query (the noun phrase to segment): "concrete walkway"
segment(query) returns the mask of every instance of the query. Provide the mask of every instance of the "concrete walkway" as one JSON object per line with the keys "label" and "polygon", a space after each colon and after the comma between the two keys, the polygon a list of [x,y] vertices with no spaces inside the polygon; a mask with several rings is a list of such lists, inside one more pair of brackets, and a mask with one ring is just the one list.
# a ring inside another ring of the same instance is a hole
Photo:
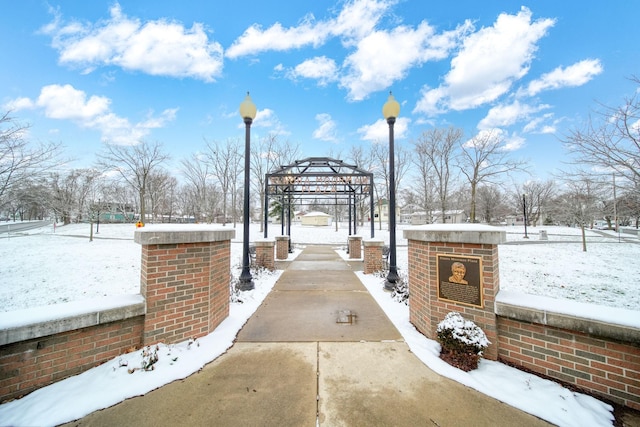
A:
{"label": "concrete walkway", "polygon": [[542,426],[550,424],[434,373],[413,355],[399,333],[352,271],[363,264],[345,262],[329,246],[309,246],[285,270],[269,295],[239,333],[237,341],[229,351],[187,379],[175,382],[145,395],[92,414],[68,425],[73,426],[310,426],[514,426]]}

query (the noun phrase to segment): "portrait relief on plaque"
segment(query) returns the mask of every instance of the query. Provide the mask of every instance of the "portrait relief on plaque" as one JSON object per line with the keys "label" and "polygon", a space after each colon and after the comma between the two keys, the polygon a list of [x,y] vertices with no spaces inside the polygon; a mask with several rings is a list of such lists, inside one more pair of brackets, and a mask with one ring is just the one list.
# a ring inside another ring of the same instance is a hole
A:
{"label": "portrait relief on plaque", "polygon": [[483,307],[482,285],[482,265],[480,257],[467,257],[448,254],[437,254],[437,264],[438,298],[444,300],[451,301],[463,304]]}

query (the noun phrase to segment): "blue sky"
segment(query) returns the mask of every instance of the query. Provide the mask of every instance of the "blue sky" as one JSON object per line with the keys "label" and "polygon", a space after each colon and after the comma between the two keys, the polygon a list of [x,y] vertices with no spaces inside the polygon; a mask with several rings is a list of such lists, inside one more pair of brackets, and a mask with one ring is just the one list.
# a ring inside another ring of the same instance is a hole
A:
{"label": "blue sky", "polygon": [[75,167],[90,166],[103,143],[131,144],[141,140],[161,142],[176,162],[204,148],[204,139],[218,141],[245,136],[238,108],[248,90],[259,111],[252,127],[252,139],[274,133],[301,146],[302,157],[347,154],[352,145],[386,142],[389,133],[380,111],[391,89],[402,107],[396,126],[396,144],[408,144],[430,127],[460,126],[469,138],[484,131],[499,132],[514,157],[529,159],[534,173],[542,177],[560,165],[565,155],[559,140],[570,128],[581,125],[599,102],[616,106],[636,88],[627,78],[638,73],[640,54],[636,27],[640,4],[635,1],[495,1],[369,0],[294,2],[209,2],[186,0],[179,2],[123,1],[25,1],[5,6],[0,17],[0,47],[4,55],[0,69],[0,106],[24,123],[30,123],[29,139],[62,142]]}

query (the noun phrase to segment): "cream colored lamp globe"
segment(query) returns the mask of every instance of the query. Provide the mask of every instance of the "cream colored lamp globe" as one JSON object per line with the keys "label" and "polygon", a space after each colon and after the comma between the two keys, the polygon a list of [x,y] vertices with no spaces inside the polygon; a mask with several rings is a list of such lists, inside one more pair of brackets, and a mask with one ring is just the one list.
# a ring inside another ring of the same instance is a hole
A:
{"label": "cream colored lamp globe", "polygon": [[240,114],[243,119],[248,118],[252,120],[255,119],[257,111],[255,104],[252,101],[248,91],[244,101],[240,105]]}
{"label": "cream colored lamp globe", "polygon": [[400,110],[400,104],[396,101],[391,92],[390,93],[387,102],[383,105],[382,112],[385,119],[393,118],[397,118],[399,114]]}

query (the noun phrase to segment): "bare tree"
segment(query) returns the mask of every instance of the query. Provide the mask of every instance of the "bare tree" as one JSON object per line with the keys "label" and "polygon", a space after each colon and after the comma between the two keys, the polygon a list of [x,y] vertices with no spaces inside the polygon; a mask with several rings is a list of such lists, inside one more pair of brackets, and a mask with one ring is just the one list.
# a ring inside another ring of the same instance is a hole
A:
{"label": "bare tree", "polygon": [[233,140],[229,139],[224,143],[209,141],[206,142],[207,147],[206,156],[214,176],[216,177],[219,187],[222,193],[222,221],[223,227],[227,222],[227,210],[229,195],[237,185],[238,172],[239,168],[238,165],[242,157],[239,149],[240,145],[239,140]]}
{"label": "bare tree", "polygon": [[[386,199],[388,205],[390,190],[389,146],[385,144],[375,143],[371,146],[372,159],[375,161],[374,174],[378,179],[382,181],[382,188],[374,187],[379,203],[382,198]],[[410,153],[400,144],[394,144],[395,160],[394,158],[395,168],[395,194],[399,194],[399,190],[403,179],[408,170]],[[381,226],[381,218],[380,220],[380,228]]]}
{"label": "bare tree", "polygon": [[599,183],[585,174],[580,177],[572,176],[567,176],[566,184],[567,190],[558,197],[555,202],[558,210],[559,217],[568,225],[578,225],[581,229],[583,251],[587,251],[585,228],[592,223],[597,210],[597,204],[599,187]]}
{"label": "bare tree", "polygon": [[113,213],[115,214],[120,213],[124,222],[133,222],[137,196],[131,187],[116,180],[110,180],[102,186],[102,192],[104,197]]}
{"label": "bare tree", "polygon": [[[371,150],[365,150],[362,146],[358,145],[358,146],[355,145],[351,147],[349,154],[349,161],[362,170],[372,172],[373,170],[373,158]],[[358,204],[359,217],[360,221],[360,226],[363,226],[363,222],[365,217],[365,213],[368,211],[369,207],[367,200],[361,199]],[[369,220],[373,221],[373,212],[370,212],[371,219]]]}
{"label": "bare tree", "polygon": [[73,221],[81,221],[86,205],[87,196],[95,181],[100,178],[100,173],[94,169],[75,169],[69,171],[65,176],[58,173],[53,173],[50,178],[51,192],[51,206],[57,218],[61,219],[64,225],[68,225]]}
{"label": "bare tree", "polygon": [[173,202],[172,198],[176,183],[176,179],[163,170],[152,171],[147,180],[147,189],[146,194],[150,207],[150,211],[154,222],[160,221],[161,222],[171,221],[172,206]]}
{"label": "bare tree", "polygon": [[7,202],[4,196],[13,187],[20,184],[27,178],[34,179],[41,177],[47,172],[58,165],[57,157],[60,149],[60,145],[51,143],[47,144],[33,144],[25,139],[29,126],[19,123],[6,112],[0,118],[0,206]]}
{"label": "bare tree", "polygon": [[483,186],[478,187],[476,194],[477,200],[477,209],[483,221],[488,223],[495,222],[503,217],[508,213],[509,209],[505,201],[505,195],[500,191],[499,187],[495,186],[481,185]]}
{"label": "bare tree", "polygon": [[[442,221],[446,222],[446,217],[445,213],[448,208],[447,200],[449,195],[449,186],[452,178],[451,173],[452,163],[454,159],[456,149],[459,147],[463,134],[462,130],[457,128],[450,127],[446,129],[435,128],[424,132],[414,144],[414,151],[416,155],[414,161],[422,176],[422,184],[426,191],[429,180],[434,184],[438,198]],[[436,178],[432,180],[427,177],[433,173]]]}
{"label": "bare tree", "polygon": [[480,184],[491,185],[497,185],[500,177],[511,172],[525,169],[525,162],[512,160],[508,157],[509,152],[503,146],[503,139],[497,134],[493,132],[481,132],[472,139],[461,145],[462,153],[458,158],[457,166],[466,179],[470,186],[470,222],[477,222],[476,217],[477,189]]}
{"label": "bare tree", "polygon": [[557,187],[554,180],[549,180],[543,181],[533,180],[526,182],[520,186],[516,186],[515,190],[511,195],[513,207],[518,207],[518,212],[522,211],[522,198],[524,194],[527,201],[526,212],[528,222],[534,226],[544,222],[546,213],[551,202],[556,195]]}
{"label": "bare tree", "polygon": [[[299,144],[294,144],[289,141],[280,142],[276,134],[270,134],[263,138],[256,144],[252,143],[251,150],[251,163],[252,185],[254,190],[259,196],[260,208],[260,218],[264,218],[265,190],[265,175],[277,167],[291,164],[299,156]],[[263,231],[263,221],[260,221],[260,231]]]}
{"label": "bare tree", "polygon": [[146,218],[145,200],[149,176],[158,169],[164,161],[169,158],[168,154],[165,154],[160,143],[141,142],[137,145],[127,146],[107,144],[103,152],[98,155],[98,167],[106,171],[114,171],[138,193],[140,216],[140,221],[145,222]]}
{"label": "bare tree", "polygon": [[632,190],[637,188],[636,183],[640,182],[640,78],[634,76],[631,80],[638,86],[631,96],[625,99],[621,107],[611,107],[603,106],[602,111],[596,113],[596,118],[590,117],[583,129],[573,129],[563,141],[570,154],[575,156],[574,163],[591,167],[594,172],[598,170],[610,175],[612,171],[624,179],[621,184],[627,184],[628,188]]}
{"label": "bare tree", "polygon": [[204,218],[208,222],[212,221],[213,212],[206,210],[208,194],[207,189],[207,184],[211,173],[209,164],[204,155],[197,153],[192,155],[190,159],[181,159],[181,171],[186,180],[189,190],[184,190],[186,194],[190,194],[188,198],[183,197],[184,202],[188,201],[189,208],[188,209],[189,213],[192,214],[197,222]]}

